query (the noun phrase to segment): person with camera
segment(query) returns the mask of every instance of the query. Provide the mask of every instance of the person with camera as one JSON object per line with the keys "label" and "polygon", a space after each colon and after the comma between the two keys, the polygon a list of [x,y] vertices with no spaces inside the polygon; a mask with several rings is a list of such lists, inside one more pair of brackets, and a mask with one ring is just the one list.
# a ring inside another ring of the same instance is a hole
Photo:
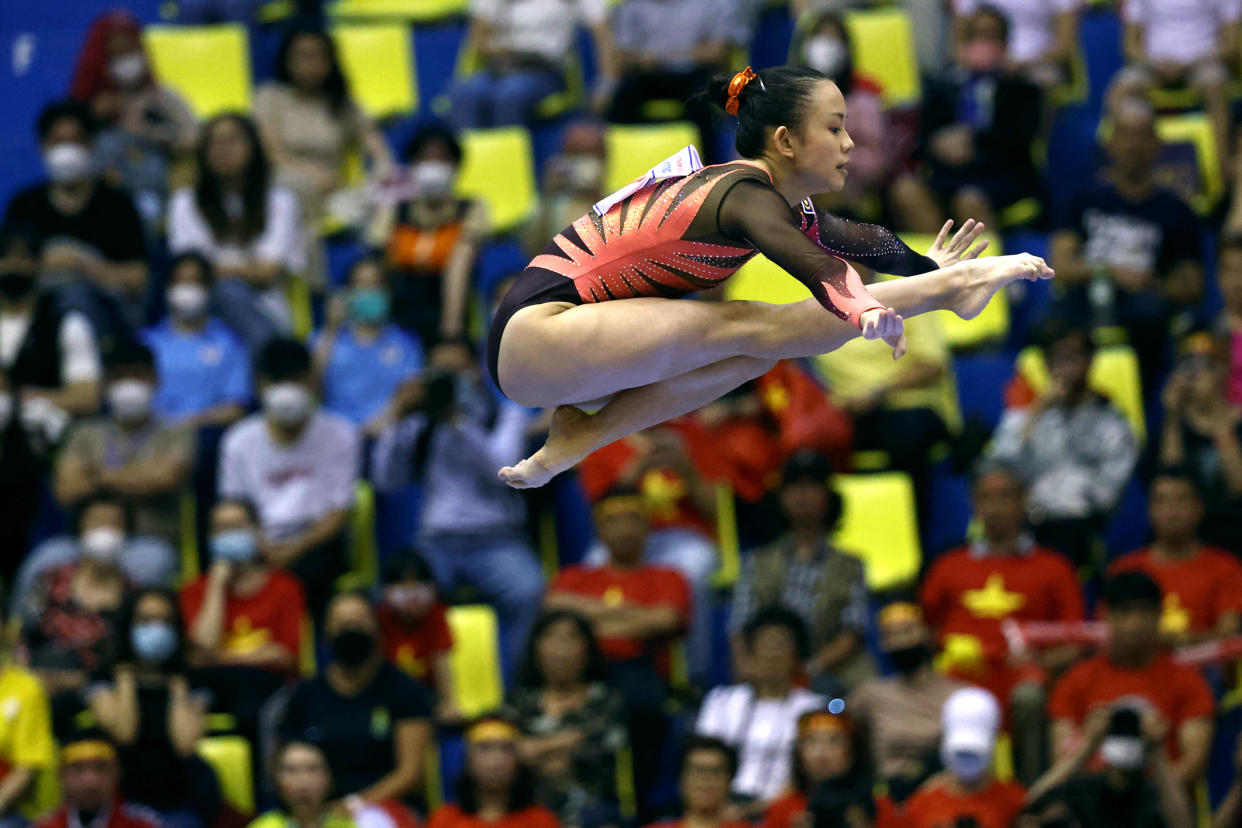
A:
{"label": "person with camera", "polygon": [[415,482],[421,484],[422,494],[415,545],[421,550],[441,590],[447,591],[460,584],[469,584],[497,609],[502,629],[502,655],[507,669],[521,651],[541,602],[543,583],[541,567],[527,539],[525,505],[521,497],[496,477],[495,469],[523,456],[531,419],[528,411],[508,401],[494,402],[479,379],[478,360],[469,346],[461,342],[443,342],[430,353],[429,368],[422,381],[407,384],[394,397],[395,422],[380,433],[372,452],[371,477],[378,491],[394,491]]}

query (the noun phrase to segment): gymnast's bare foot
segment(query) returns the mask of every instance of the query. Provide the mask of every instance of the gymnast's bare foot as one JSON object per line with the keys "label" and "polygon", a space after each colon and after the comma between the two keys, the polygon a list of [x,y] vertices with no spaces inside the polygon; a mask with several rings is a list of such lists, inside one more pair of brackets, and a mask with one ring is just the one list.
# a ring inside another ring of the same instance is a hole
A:
{"label": "gymnast's bare foot", "polygon": [[503,467],[497,475],[511,487],[520,489],[541,487],[558,474],[570,468],[585,457],[594,449],[590,432],[591,416],[576,407],[563,405],[557,407],[553,414],[547,441],[536,453],[511,467]]}
{"label": "gymnast's bare foot", "polygon": [[972,319],[981,313],[995,293],[1005,285],[1018,279],[1036,280],[1053,278],[1054,272],[1042,258],[1026,253],[1012,255],[977,259],[970,262],[968,267],[962,267],[960,279],[947,286],[947,296],[946,307],[964,319]]}

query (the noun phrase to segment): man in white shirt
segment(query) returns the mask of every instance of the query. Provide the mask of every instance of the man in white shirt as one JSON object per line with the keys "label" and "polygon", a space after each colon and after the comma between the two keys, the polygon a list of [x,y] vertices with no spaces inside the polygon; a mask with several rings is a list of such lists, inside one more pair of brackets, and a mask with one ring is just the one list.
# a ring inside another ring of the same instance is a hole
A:
{"label": "man in white shirt", "polygon": [[334,580],[345,570],[346,523],[353,503],[355,483],[361,472],[361,440],[353,424],[320,409],[312,391],[311,357],[305,346],[296,340],[276,339],[263,348],[257,364],[262,410],[229,428],[222,439],[218,486],[220,498],[251,500],[257,507],[265,540],[261,552],[268,563],[299,576],[306,591],[308,607],[319,618],[332,592]]}

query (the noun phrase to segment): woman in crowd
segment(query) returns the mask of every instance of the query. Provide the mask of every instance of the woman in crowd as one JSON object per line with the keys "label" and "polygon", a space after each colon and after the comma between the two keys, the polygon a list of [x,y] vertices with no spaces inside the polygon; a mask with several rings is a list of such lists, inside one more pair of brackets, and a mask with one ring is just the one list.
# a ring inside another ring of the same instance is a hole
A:
{"label": "woman in crowd", "polygon": [[377,612],[386,657],[390,662],[437,694],[436,716],[441,723],[459,722],[461,717],[456,705],[456,691],[451,666],[451,656],[454,640],[447,618],[447,607],[441,599],[432,571],[424,558],[412,551],[407,551],[391,558],[384,567],[381,602]]}
{"label": "woman in crowd", "polygon": [[832,824],[855,825],[860,816],[867,816],[867,825],[874,814],[873,781],[865,766],[866,753],[852,720],[845,714],[834,714],[825,709],[804,713],[798,720],[798,737],[794,747],[793,764],[794,788],[771,804],[763,818],[763,828],[796,828],[814,806],[817,816],[831,814],[835,820]]}
{"label": "woman in crowd", "polygon": [[347,811],[341,809],[332,797],[334,785],[329,763],[321,746],[309,741],[289,741],[278,747],[272,759],[272,773],[278,803],[277,807],[262,814],[250,824],[249,828],[355,828],[356,824]]}

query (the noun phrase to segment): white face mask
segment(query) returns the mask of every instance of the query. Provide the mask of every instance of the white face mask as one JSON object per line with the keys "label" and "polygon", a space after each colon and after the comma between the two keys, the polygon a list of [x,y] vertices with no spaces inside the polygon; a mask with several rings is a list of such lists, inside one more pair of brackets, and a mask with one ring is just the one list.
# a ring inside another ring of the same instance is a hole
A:
{"label": "white face mask", "polygon": [[972,783],[980,779],[988,769],[990,761],[989,757],[981,754],[963,751],[952,751],[942,750],[942,761],[945,767],[956,777],[967,784]]}
{"label": "white face mask", "polygon": [[295,426],[305,421],[311,410],[313,403],[310,392],[301,384],[292,382],[282,382],[270,386],[263,392],[262,401],[264,412],[274,423],[283,426]]}
{"label": "white face mask", "polygon": [[110,564],[116,562],[119,558],[125,537],[121,530],[111,527],[98,527],[85,531],[80,540],[80,546],[83,555],[97,562]]}
{"label": "white face mask", "polygon": [[196,283],[182,283],[174,285],[168,290],[167,297],[168,304],[173,314],[184,319],[197,319],[204,315],[208,305],[209,299],[208,292],[204,286]]}
{"label": "white face mask", "polygon": [[51,146],[44,154],[44,164],[50,179],[55,182],[60,183],[81,181],[89,177],[92,167],[92,156],[90,150],[84,145],[74,142],[66,142]]}
{"label": "white face mask", "polygon": [[568,157],[568,179],[571,186],[576,190],[583,191],[599,189],[603,177],[604,169],[604,162],[600,157],[591,155],[574,155]]}
{"label": "white face mask", "polygon": [[1100,755],[1104,762],[1110,766],[1122,770],[1133,770],[1141,767],[1144,762],[1144,743],[1141,738],[1121,736],[1107,736],[1101,744]]}
{"label": "white face mask", "polygon": [[838,38],[830,35],[817,35],[808,39],[804,48],[804,57],[808,66],[834,79],[844,70],[848,57],[848,50],[845,43]]}
{"label": "white face mask", "polygon": [[153,394],[152,385],[146,381],[130,379],[114,382],[108,390],[107,397],[110,409],[118,421],[125,422],[136,422],[146,418],[150,413]]}
{"label": "white face mask", "polygon": [[445,161],[424,161],[413,165],[410,172],[417,194],[426,197],[441,197],[451,192],[453,182],[456,172],[454,165]]}
{"label": "white face mask", "polygon": [[123,87],[132,87],[142,80],[146,73],[147,65],[145,56],[140,52],[130,52],[111,59],[108,66],[109,73],[113,81]]}

